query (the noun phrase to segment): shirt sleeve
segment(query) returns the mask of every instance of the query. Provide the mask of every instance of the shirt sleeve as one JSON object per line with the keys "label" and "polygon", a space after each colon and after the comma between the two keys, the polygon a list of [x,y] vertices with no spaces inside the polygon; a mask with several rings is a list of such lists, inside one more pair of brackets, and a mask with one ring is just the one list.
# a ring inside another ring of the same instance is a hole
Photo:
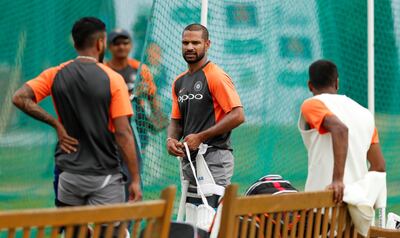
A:
{"label": "shirt sleeve", "polygon": [[130,100],[129,101],[129,96],[128,89],[125,83],[123,77],[116,73],[112,75],[109,75],[110,79],[111,96],[110,113],[110,117],[113,119],[122,116],[129,116],[133,115],[133,112]]}
{"label": "shirt sleeve", "polygon": [[377,128],[375,128],[374,131],[371,142],[371,144],[375,144],[379,143],[379,137]]}
{"label": "shirt sleeve", "polygon": [[326,116],[334,115],[333,114],[326,106],[323,102],[317,99],[309,99],[304,102],[301,108],[302,115],[303,115],[306,121],[309,125],[312,128],[317,130],[320,134],[324,134],[328,132],[323,126],[323,123]]}
{"label": "shirt sleeve", "polygon": [[175,90],[175,81],[172,86],[172,107],[171,118],[174,119],[181,119],[181,114],[179,108],[178,99]]}
{"label": "shirt sleeve", "polygon": [[33,79],[27,82],[26,84],[31,87],[35,95],[35,99],[36,103],[38,103],[46,97],[50,95],[51,93],[51,89],[54,79],[55,76],[59,70],[59,68],[58,67],[54,67],[46,70],[41,73],[40,75]]}
{"label": "shirt sleeve", "polygon": [[224,112],[226,113],[230,112],[233,108],[242,106],[239,95],[236,90],[232,81],[229,76],[223,73],[212,73],[206,77],[209,85],[210,91],[213,96],[221,107]]}

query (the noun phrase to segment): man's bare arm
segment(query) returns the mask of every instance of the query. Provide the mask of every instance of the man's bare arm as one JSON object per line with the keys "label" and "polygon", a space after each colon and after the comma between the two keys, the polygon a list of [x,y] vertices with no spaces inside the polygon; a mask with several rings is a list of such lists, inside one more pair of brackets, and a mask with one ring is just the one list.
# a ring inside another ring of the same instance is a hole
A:
{"label": "man's bare arm", "polygon": [[369,170],[371,171],[384,172],[386,171],[385,165],[385,161],[382,153],[380,144],[378,143],[374,143],[373,145],[372,143],[367,153],[367,158],[370,164],[370,166]]}
{"label": "man's bare arm", "polygon": [[322,125],[327,131],[331,133],[332,139],[334,159],[334,163],[332,183],[329,188],[334,190],[335,194],[335,202],[341,202],[343,198],[344,185],[343,182],[344,172],[347,155],[348,145],[348,130],[347,126],[342,123],[335,115],[330,115],[325,117]]}
{"label": "man's bare arm", "polygon": [[177,119],[171,119],[170,123],[168,127],[168,131],[167,148],[169,154],[176,156],[184,157],[185,155],[183,151],[183,144],[179,141],[182,137],[183,130],[179,120]]}
{"label": "man's bare arm", "polygon": [[130,191],[132,200],[136,201],[142,199],[142,193],[140,187],[140,178],[139,169],[136,150],[135,145],[134,137],[130,126],[129,121],[127,116],[122,116],[113,119],[113,123],[115,128],[115,137],[117,145],[131,176],[132,180],[130,187]]}
{"label": "man's bare arm", "polygon": [[171,119],[170,123],[168,127],[168,136],[169,138],[173,138],[179,140],[181,139],[183,131],[182,127],[180,123],[180,120],[176,119]]}
{"label": "man's bare arm", "polygon": [[30,116],[51,126],[55,128],[60,124],[58,120],[53,117],[37,104],[36,104],[35,100],[35,96],[33,91],[29,85],[25,84],[23,86],[16,91],[14,95],[12,100],[15,106]]}
{"label": "man's bare arm", "polygon": [[13,96],[13,104],[25,113],[32,117],[49,125],[56,129],[59,141],[60,146],[62,150],[68,153],[75,152],[77,149],[78,141],[74,138],[69,136],[66,131],[63,125],[56,119],[48,113],[41,107],[35,102],[35,96],[33,91],[29,85],[25,84],[17,90]]}

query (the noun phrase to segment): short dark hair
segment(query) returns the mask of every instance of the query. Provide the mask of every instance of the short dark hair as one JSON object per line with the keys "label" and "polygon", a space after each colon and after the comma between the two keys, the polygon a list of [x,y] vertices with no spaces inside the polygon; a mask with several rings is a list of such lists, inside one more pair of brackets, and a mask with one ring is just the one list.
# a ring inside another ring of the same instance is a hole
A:
{"label": "short dark hair", "polygon": [[99,37],[98,33],[106,31],[106,27],[104,23],[99,19],[94,17],[83,17],[74,23],[72,30],[72,35],[74,42],[75,48],[78,50],[82,50],[92,46],[94,44],[95,40]]}
{"label": "short dark hair", "polygon": [[202,37],[204,40],[208,40],[209,38],[209,34],[208,29],[204,26],[200,24],[196,23],[192,23],[194,24],[191,24],[185,27],[185,28],[182,33],[182,34],[186,31],[202,31]]}
{"label": "short dark hair", "polygon": [[322,59],[316,61],[310,65],[309,70],[309,78],[310,82],[315,88],[320,89],[326,88],[331,86],[335,83],[338,78],[338,73],[336,65],[332,62],[328,60],[324,60]]}

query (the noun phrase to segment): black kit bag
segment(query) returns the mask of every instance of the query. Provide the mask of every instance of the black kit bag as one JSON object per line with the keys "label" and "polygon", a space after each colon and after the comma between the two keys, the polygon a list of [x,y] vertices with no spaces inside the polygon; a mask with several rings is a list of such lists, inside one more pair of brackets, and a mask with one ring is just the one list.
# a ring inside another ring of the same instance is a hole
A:
{"label": "black kit bag", "polygon": [[298,192],[298,190],[292,186],[290,182],[286,180],[285,180],[279,175],[267,175],[262,177],[255,182],[246,190],[245,195],[246,196],[256,195],[263,194],[268,194],[275,195],[285,193],[289,193]]}
{"label": "black kit bag", "polygon": [[[246,190],[245,195],[246,196],[258,195],[265,194],[275,195],[287,193],[295,193],[299,191],[292,186],[288,180],[284,180],[281,175],[267,175],[262,177],[255,182]],[[289,222],[290,220],[289,229],[291,229],[300,220],[300,216],[293,217],[293,213],[287,212],[279,221],[273,216],[272,231],[274,235],[274,230],[275,226],[278,222],[281,223],[281,230],[283,226],[285,216],[289,216]],[[256,217],[256,237],[258,237],[258,233],[260,217]],[[248,219],[248,228],[250,225],[252,219]],[[264,214],[266,220],[270,214]],[[241,217],[241,222],[243,222],[243,217]],[[263,228],[266,232],[267,227]],[[241,232],[239,229],[239,235]]]}

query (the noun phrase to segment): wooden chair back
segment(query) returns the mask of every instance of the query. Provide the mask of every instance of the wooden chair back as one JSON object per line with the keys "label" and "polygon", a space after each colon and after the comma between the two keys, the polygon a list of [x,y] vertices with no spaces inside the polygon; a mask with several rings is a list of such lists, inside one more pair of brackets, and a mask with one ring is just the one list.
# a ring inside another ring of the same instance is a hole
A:
{"label": "wooden chair back", "polygon": [[[103,237],[107,238],[114,237],[122,238],[126,237],[126,230],[131,222],[130,237],[135,238],[140,236],[146,238],[168,238],[169,229],[176,189],[173,185],[163,190],[161,194],[161,199],[157,200],[96,206],[86,206],[59,208],[22,210],[18,211],[0,212],[0,238],[3,233],[7,233],[7,238],[21,237],[25,238],[36,237],[38,238],[49,237],[53,238],[60,237],[60,230],[64,230],[64,238],[85,238],[90,236],[94,238]],[[142,235],[140,234],[144,227],[146,227]]]}
{"label": "wooden chair back", "polygon": [[238,185],[231,185],[227,187],[224,197],[219,236],[221,238],[230,237],[234,238],[238,237],[245,238],[268,238],[275,237],[290,238],[336,237],[359,237],[353,227],[345,204],[338,205],[333,202],[333,191],[311,192],[304,192],[276,195],[260,195],[241,197],[237,197]]}

